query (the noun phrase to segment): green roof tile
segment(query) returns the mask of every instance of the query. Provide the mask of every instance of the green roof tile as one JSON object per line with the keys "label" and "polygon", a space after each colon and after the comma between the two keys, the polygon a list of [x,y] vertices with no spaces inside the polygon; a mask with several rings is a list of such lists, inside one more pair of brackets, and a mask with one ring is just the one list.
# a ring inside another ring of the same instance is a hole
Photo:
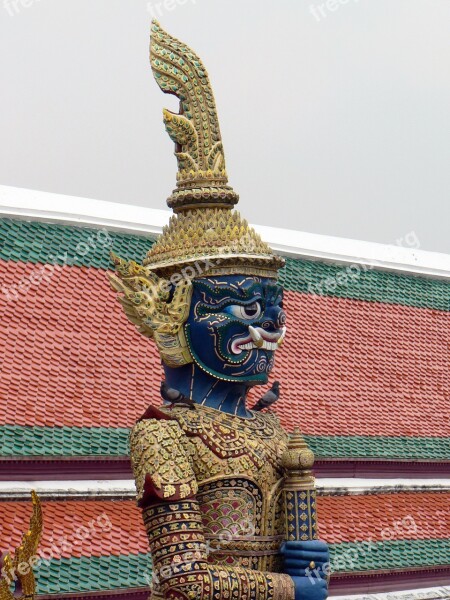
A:
{"label": "green roof tile", "polygon": [[53,594],[63,594],[81,592],[93,592],[126,588],[143,588],[148,587],[148,582],[151,575],[151,561],[150,554],[141,554],[133,555],[129,555],[90,557],[76,557],[56,559],[41,562],[36,571],[38,595]]}
{"label": "green roof tile", "polygon": [[398,304],[421,308],[428,308],[446,311],[450,311],[450,287],[447,281],[433,279],[410,275],[406,275],[373,269],[367,270],[354,266],[350,271],[348,266],[344,266],[318,262],[295,259],[287,259],[286,264],[281,277],[283,286],[288,290],[342,298],[346,298],[392,304]]}
{"label": "green roof tile", "polygon": [[105,456],[127,456],[129,452],[128,447],[129,430],[125,428],[107,428],[95,427],[89,428],[4,425],[0,427],[0,456],[8,457],[13,456]]}
{"label": "green roof tile", "polygon": [[353,572],[361,572],[373,570],[401,570],[407,568],[422,568],[449,565],[450,561],[450,539],[422,540],[398,540],[379,542],[361,542],[332,544],[330,548],[332,569],[334,573]]}
{"label": "green roof tile", "polygon": [[305,439],[318,458],[376,458],[395,459],[450,460],[450,438],[428,437],[411,437],[401,436],[397,437],[369,436],[312,436],[304,435]]}
{"label": "green roof tile", "polygon": [[112,268],[109,255],[111,249],[124,258],[141,261],[153,243],[154,237],[150,236],[146,237],[113,232],[109,232],[105,229],[96,229],[73,226],[66,226],[35,221],[23,221],[7,219],[0,219],[0,259],[7,260],[36,263],[77,266],[85,266],[106,269]]}
{"label": "green roof tile", "polygon": [[[0,456],[8,457],[19,456],[101,456],[122,457],[128,455],[128,442],[129,430],[125,428],[102,428],[21,426],[15,425],[2,425],[0,429]],[[427,460],[450,460],[450,438],[443,438],[344,436],[304,436],[308,443],[315,453],[317,458],[355,458]]]}
{"label": "green roof tile", "polygon": [[[151,578],[151,559],[149,554],[53,559],[40,565],[37,570],[38,591],[39,595],[50,594],[63,594],[87,591],[91,592],[124,588],[146,588]],[[450,540],[403,540],[379,542],[363,542],[330,544],[332,573],[361,573],[374,570],[395,570],[433,568],[450,564]]]}

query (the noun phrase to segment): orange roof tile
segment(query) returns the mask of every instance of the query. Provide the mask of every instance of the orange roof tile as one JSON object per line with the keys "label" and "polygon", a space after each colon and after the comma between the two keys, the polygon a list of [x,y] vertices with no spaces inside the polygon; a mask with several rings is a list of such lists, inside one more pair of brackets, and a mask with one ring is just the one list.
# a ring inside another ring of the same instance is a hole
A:
{"label": "orange roof tile", "polygon": [[[448,313],[430,309],[286,292],[288,331],[285,344],[278,356],[272,378],[282,380],[282,394],[276,408],[286,428],[299,424],[303,432],[310,435],[410,436],[443,437],[449,434],[450,394],[448,338],[450,333]],[[4,410],[0,416],[0,424],[95,427],[130,427],[150,403],[159,403],[159,384],[162,372],[154,344],[139,335],[125,317],[108,284],[105,271],[86,267],[63,267],[54,271],[49,281],[44,281],[15,301],[8,301],[1,294],[2,327],[0,331],[0,350],[3,360],[0,394]],[[37,265],[0,261],[0,278],[4,286],[26,279]]]}
{"label": "orange roof tile", "polygon": [[[444,492],[427,493],[421,492],[343,496],[318,496],[318,513],[320,528],[320,537],[331,544],[346,542],[371,541],[444,539],[450,538],[450,517],[448,509],[450,502],[450,493]],[[113,501],[83,500],[43,502],[44,530],[40,548],[46,556],[50,551],[56,559],[72,557],[135,554],[148,552],[148,544],[140,511],[132,500]],[[29,519],[31,507],[29,502],[0,502],[0,550],[13,550],[20,541],[20,537]]]}
{"label": "orange roof tile", "polygon": [[352,542],[370,540],[375,541],[429,539],[447,539],[450,535],[450,513],[448,509],[450,502],[450,493],[440,493],[406,492],[371,495],[335,496],[321,496],[318,502],[318,516],[320,527],[320,535],[329,543]]}

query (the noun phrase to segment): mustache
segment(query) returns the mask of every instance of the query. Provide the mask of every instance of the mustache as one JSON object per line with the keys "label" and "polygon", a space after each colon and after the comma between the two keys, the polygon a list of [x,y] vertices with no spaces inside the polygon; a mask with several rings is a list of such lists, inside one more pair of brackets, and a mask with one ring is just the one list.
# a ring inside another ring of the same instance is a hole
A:
{"label": "mustache", "polygon": [[286,332],[286,328],[284,325],[279,331],[273,332],[269,332],[259,327],[248,326],[249,332],[246,336],[236,338],[231,345],[231,351],[235,354],[239,354],[244,350],[263,349],[271,351],[275,351],[280,347],[284,340]]}

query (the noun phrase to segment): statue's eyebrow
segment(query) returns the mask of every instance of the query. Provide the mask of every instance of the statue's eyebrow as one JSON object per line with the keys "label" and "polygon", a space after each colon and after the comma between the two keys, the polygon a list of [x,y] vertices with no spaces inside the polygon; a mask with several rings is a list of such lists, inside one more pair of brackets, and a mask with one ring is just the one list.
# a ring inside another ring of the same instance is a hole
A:
{"label": "statue's eyebrow", "polygon": [[[217,300],[219,295],[225,291],[229,292],[230,297],[238,301],[244,301],[250,299],[255,296],[262,297],[264,293],[260,282],[255,282],[253,278],[246,278],[239,282],[233,283],[229,281],[213,281],[209,279],[205,282],[198,282],[198,286],[213,299]],[[243,285],[247,280],[252,283],[248,288]],[[219,304],[226,300],[226,298],[219,298]],[[203,300],[207,301],[205,295]]]}
{"label": "statue's eyebrow", "polygon": [[[262,290],[263,286],[262,286],[261,282],[255,280],[254,278],[248,277],[249,278],[244,278],[243,280],[236,283],[237,286],[240,291],[245,294],[248,295],[249,290],[251,289],[254,294],[255,290],[259,291],[262,295]],[[243,286],[246,282],[250,282],[251,285],[247,287]]]}
{"label": "statue's eyebrow", "polygon": [[238,283],[237,285],[238,291],[240,295],[246,298],[251,298],[255,296],[262,297],[264,296],[264,291],[262,285],[258,282],[253,281],[251,286],[246,287]]}
{"label": "statue's eyebrow", "polygon": [[207,279],[207,281],[211,284],[216,286],[220,286],[235,287],[235,284],[226,280],[221,281],[217,281],[212,279]]}

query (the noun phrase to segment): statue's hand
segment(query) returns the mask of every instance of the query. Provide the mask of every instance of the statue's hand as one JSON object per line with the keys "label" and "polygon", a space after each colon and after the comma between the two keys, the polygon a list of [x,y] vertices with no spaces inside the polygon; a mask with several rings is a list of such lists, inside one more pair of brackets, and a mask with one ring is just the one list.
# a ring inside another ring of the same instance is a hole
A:
{"label": "statue's hand", "polygon": [[326,581],[322,579],[314,579],[314,581],[310,580],[308,576],[295,577],[294,575],[293,579],[295,587],[295,600],[326,600],[328,596],[328,586]]}
{"label": "statue's hand", "polygon": [[284,561],[284,572],[293,578],[295,585],[295,600],[324,600],[328,597],[327,582],[327,577],[329,573],[329,554],[328,547],[324,542],[316,541],[307,541],[305,542],[296,541],[284,543],[281,549]]}

